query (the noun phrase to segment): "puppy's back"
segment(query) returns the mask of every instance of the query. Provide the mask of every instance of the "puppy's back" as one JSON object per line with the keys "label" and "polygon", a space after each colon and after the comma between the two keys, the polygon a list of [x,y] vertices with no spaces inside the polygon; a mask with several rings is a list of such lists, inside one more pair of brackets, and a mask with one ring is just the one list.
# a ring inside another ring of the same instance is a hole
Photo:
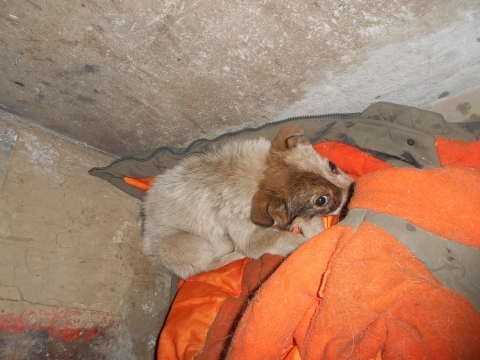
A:
{"label": "puppy's back", "polygon": [[251,200],[262,178],[270,143],[262,138],[255,140],[228,143],[210,153],[193,155],[181,161],[178,165],[158,176],[153,182],[145,198],[144,204],[145,222],[145,231],[166,232],[172,228],[194,233],[198,232],[198,224],[210,221],[221,213],[242,211],[248,216]]}

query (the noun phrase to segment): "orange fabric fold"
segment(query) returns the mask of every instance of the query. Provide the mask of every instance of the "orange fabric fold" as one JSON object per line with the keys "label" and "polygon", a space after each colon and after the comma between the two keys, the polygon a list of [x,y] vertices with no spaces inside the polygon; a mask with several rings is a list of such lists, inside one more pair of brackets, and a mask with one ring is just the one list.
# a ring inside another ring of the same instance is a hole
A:
{"label": "orange fabric fold", "polygon": [[350,176],[356,179],[363,175],[380,170],[392,168],[393,166],[378,159],[352,146],[346,144],[335,142],[324,142],[313,145],[316,152],[332,161],[338,167]]}
{"label": "orange fabric fold", "polygon": [[442,166],[458,166],[474,168],[480,170],[480,141],[467,142],[445,138],[437,137],[435,140],[436,149]]}
{"label": "orange fabric fold", "polygon": [[[288,257],[272,276],[265,282],[243,316],[232,341],[230,358],[239,359],[279,359],[284,354],[284,349],[295,345],[294,332],[298,335],[306,332],[301,328],[297,328],[298,325],[308,326],[308,322],[301,321],[305,315],[314,315],[316,306],[319,300],[316,294],[320,286],[319,277],[327,268],[331,255],[337,246],[338,239],[348,235],[351,230],[337,225],[323,232],[315,238],[320,240],[313,242],[313,238]],[[255,335],[249,331],[250,327],[254,331]],[[291,269],[295,269],[292,274]],[[257,340],[253,341],[254,336]]]}
{"label": "orange fabric fold", "polygon": [[[205,273],[201,273],[184,280],[179,280],[179,289],[160,336],[157,354],[157,359],[179,359],[186,360],[194,358],[200,360],[219,359],[231,338],[231,333],[234,329],[235,320],[241,313],[250,297],[263,281],[268,278],[283,260],[282,256],[266,254],[257,260],[246,259],[233,262],[219,269]],[[328,228],[338,223],[338,216],[328,216],[323,218],[324,227]],[[293,347],[291,351],[287,351],[282,358],[289,360],[300,360],[298,353]],[[215,322],[216,326],[211,329],[211,324]]]}
{"label": "orange fabric fold", "polygon": [[209,329],[225,299],[230,298],[236,298],[242,294],[242,280],[244,269],[251,260],[246,259],[233,262],[217,270],[193,276],[182,282],[166,321],[163,330],[160,335],[157,354],[157,359],[193,359],[198,352],[202,349]]}
{"label": "orange fabric fold", "polygon": [[472,246],[480,246],[480,219],[478,215],[480,208],[480,172],[469,168],[436,168],[423,170],[409,169],[396,169],[396,171],[388,170],[362,177],[357,184],[355,194],[350,203],[350,208],[361,208],[401,217],[422,228],[445,238],[454,240]]}
{"label": "orange fabric fold", "polygon": [[[338,226],[320,234],[288,258],[260,289],[257,295],[244,314],[235,334],[227,359],[259,359],[282,358],[283,350],[295,344],[302,359],[396,359],[400,358],[431,359],[476,359],[480,353],[479,333],[480,329],[480,318],[478,313],[465,298],[443,286],[433,276],[411,253],[388,234],[374,225],[365,222],[354,236],[349,229]],[[317,289],[320,285],[321,276],[328,268],[330,272],[323,297],[318,297]],[[310,271],[306,273],[300,272],[308,261]],[[295,274],[295,281],[284,281],[292,278],[291,273]],[[325,252],[316,253],[320,245]],[[318,256],[309,256],[313,251]]]}
{"label": "orange fabric fold", "polygon": [[145,178],[138,178],[124,177],[124,181],[129,185],[133,186],[143,191],[147,191],[155,177]]}
{"label": "orange fabric fold", "polygon": [[202,350],[195,356],[195,360],[209,360],[222,358],[232,338],[232,333],[235,328],[235,320],[239,318],[248,301],[251,296],[260,286],[275,270],[284,259],[278,255],[265,254],[259,259],[248,263],[244,269],[242,279],[242,291],[239,296],[226,298],[215,317],[215,326],[211,326],[207,336]]}
{"label": "orange fabric fold", "polygon": [[[373,359],[422,358],[433,359],[480,359],[480,315],[468,300],[439,282],[428,269],[391,235],[377,226],[364,221],[356,231],[347,226],[337,225],[319,234],[293,253],[261,287],[245,312],[234,335],[227,359],[259,359],[282,358],[285,349],[296,345],[302,359]],[[360,178],[356,186],[356,192],[350,208],[364,208],[404,217],[431,231],[437,231],[453,240],[474,246],[480,246],[480,231],[478,215],[480,192],[480,172],[465,168],[458,168],[420,170],[394,169],[381,171]],[[465,202],[433,199],[434,195],[454,194],[475,204],[477,211],[465,206]],[[430,228],[427,218],[434,224]]]}

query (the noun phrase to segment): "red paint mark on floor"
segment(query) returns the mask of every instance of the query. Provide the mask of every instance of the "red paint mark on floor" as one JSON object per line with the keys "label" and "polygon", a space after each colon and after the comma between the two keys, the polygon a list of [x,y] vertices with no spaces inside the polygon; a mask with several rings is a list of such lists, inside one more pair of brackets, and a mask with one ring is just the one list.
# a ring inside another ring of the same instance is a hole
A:
{"label": "red paint mark on floor", "polygon": [[82,340],[86,342],[90,341],[92,337],[98,334],[103,334],[110,329],[115,322],[115,316],[98,313],[85,312],[77,310],[28,310],[17,313],[0,314],[0,332],[9,331],[16,333],[20,333],[35,330],[39,330],[47,332],[51,338],[57,338],[68,341]]}

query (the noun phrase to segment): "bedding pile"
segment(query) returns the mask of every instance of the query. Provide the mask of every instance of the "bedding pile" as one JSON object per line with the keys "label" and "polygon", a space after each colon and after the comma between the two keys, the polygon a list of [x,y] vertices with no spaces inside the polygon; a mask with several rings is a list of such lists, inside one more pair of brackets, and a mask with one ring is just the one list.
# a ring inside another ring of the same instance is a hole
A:
{"label": "bedding pile", "polygon": [[257,260],[246,259],[234,262],[214,271],[197,275],[178,283],[179,288],[159,340],[157,359],[367,359],[417,358],[422,359],[480,359],[480,140],[480,123],[453,124],[445,122],[441,115],[395,104],[376,103],[360,114],[338,115],[290,119],[209,141],[198,140],[185,150],[160,148],[149,157],[123,159],[104,168],[90,170],[92,174],[106,179],[135,196],[141,197],[141,193],[126,187],[141,181],[144,191],[148,191],[148,180],[192,152],[208,150],[209,146],[243,136],[269,136],[288,123],[302,127],[315,149],[357,180],[355,191],[346,218],[308,241],[287,258],[266,254]]}

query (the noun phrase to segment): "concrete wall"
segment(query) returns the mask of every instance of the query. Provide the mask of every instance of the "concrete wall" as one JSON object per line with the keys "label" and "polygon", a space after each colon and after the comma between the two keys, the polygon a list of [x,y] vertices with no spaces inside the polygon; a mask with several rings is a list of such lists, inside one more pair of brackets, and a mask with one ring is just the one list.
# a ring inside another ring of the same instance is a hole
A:
{"label": "concrete wall", "polygon": [[77,1],[5,0],[0,3],[0,108],[74,139],[115,155],[125,155],[150,150],[160,145],[179,145],[201,136],[213,136],[225,131],[294,115],[316,113],[360,111],[378,99],[422,107],[441,96],[454,95],[480,85],[480,2],[476,0],[395,0],[263,1],[201,1],[149,0],[119,1],[81,0]]}

